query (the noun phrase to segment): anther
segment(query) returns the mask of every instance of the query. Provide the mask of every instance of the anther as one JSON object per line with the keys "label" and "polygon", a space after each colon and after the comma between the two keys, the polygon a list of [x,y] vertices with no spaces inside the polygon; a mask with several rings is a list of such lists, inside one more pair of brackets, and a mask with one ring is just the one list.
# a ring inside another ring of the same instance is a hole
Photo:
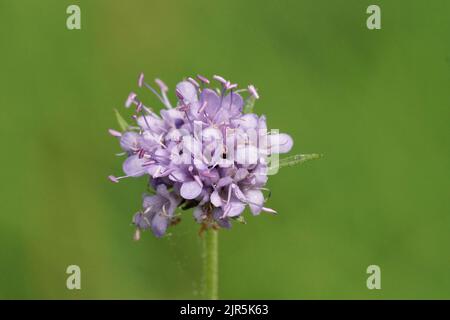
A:
{"label": "anther", "polygon": [[138,78],[138,87],[140,87],[140,88],[143,86],[144,82],[144,73],[140,73],[139,77]]}
{"label": "anther", "polygon": [[196,87],[199,88],[200,86],[198,82],[194,79],[190,77],[189,76],[187,80]]}
{"label": "anther", "polygon": [[131,92],[128,97],[125,104],[125,107],[128,108],[134,103],[136,104],[137,103],[135,99],[137,96],[137,94],[133,92]]}
{"label": "anther", "polygon": [[166,84],[161,80],[157,78],[155,79],[155,83],[159,86],[161,91],[163,92],[167,92],[168,90],[168,88]]}
{"label": "anther", "polygon": [[119,132],[113,129],[109,129],[108,131],[111,136],[120,137],[123,135]]}
{"label": "anther", "polygon": [[202,83],[206,84],[210,84],[210,81],[205,77],[201,75],[197,75],[197,79],[199,79]]}
{"label": "anther", "polygon": [[249,93],[256,99],[259,99],[259,95],[256,89],[253,85],[249,85],[248,88]]}
{"label": "anther", "polygon": [[222,77],[217,75],[215,75],[214,74],[213,79],[223,84],[224,85],[226,85],[227,81]]}

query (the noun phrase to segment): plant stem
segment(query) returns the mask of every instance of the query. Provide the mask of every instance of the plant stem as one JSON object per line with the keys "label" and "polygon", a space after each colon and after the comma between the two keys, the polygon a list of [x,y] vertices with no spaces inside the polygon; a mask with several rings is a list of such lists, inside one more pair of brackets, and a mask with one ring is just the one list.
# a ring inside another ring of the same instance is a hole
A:
{"label": "plant stem", "polygon": [[204,295],[206,299],[213,300],[218,300],[218,231],[213,229],[214,228],[210,228],[204,231],[203,256],[204,268],[203,272],[204,282]]}

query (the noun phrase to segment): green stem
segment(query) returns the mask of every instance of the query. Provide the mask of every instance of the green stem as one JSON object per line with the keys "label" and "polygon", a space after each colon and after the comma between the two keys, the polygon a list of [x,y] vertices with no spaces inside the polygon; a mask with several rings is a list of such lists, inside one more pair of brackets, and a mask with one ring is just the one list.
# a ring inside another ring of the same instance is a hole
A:
{"label": "green stem", "polygon": [[204,294],[206,299],[214,300],[218,300],[218,231],[211,228],[204,231],[203,255],[204,265],[203,275],[204,279]]}

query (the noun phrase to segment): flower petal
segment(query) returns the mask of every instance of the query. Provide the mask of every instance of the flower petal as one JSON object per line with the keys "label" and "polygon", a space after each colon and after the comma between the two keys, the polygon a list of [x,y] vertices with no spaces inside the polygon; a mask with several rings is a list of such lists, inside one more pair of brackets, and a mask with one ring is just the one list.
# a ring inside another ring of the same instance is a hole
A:
{"label": "flower petal", "polygon": [[165,216],[161,213],[157,213],[153,218],[151,222],[151,228],[153,232],[156,237],[162,237],[166,232],[169,222],[169,218]]}
{"label": "flower petal", "polygon": [[213,216],[214,220],[218,223],[220,227],[229,229],[232,226],[231,223],[228,218],[224,217],[223,216],[223,210],[220,208],[215,208],[213,211]]}
{"label": "flower petal", "polygon": [[286,153],[290,151],[293,145],[293,140],[289,135],[282,133],[281,134],[277,134],[271,135],[269,137],[270,144],[272,153]]}
{"label": "flower petal", "polygon": [[132,155],[125,160],[123,164],[123,170],[127,176],[131,176],[136,177],[142,176],[146,172],[146,168],[142,166],[148,160],[144,158],[139,158],[138,155]]}
{"label": "flower petal", "polygon": [[236,150],[235,159],[235,160],[238,164],[247,165],[256,164],[258,160],[258,149],[256,146],[250,145],[239,145]]}
{"label": "flower petal", "polygon": [[140,137],[138,133],[134,132],[126,132],[121,136],[120,141],[120,145],[123,150],[128,152],[132,151],[136,151],[139,147],[139,143]]}
{"label": "flower petal", "polygon": [[241,96],[239,94],[232,92],[224,97],[222,103],[222,108],[224,108],[228,110],[229,114],[231,117],[235,117],[239,115],[242,111],[243,105],[243,100]]}
{"label": "flower petal", "polygon": [[191,178],[187,170],[183,169],[178,169],[174,171],[173,171],[169,177],[170,179],[175,181],[178,182],[184,182],[191,179]]}
{"label": "flower petal", "polygon": [[197,223],[202,223],[202,222],[206,216],[202,208],[203,207],[198,206],[196,207],[195,207],[193,211],[193,215]]}
{"label": "flower petal", "polygon": [[218,95],[213,90],[209,89],[204,89],[201,94],[200,97],[200,105],[202,105],[205,103],[207,103],[204,110],[208,115],[211,119],[214,116],[220,107],[220,99]]}
{"label": "flower petal", "polygon": [[158,195],[147,196],[149,195],[144,196],[143,201],[143,208],[149,210],[149,212],[159,212],[166,201],[166,199],[160,195],[156,194]]}
{"label": "flower petal", "polygon": [[192,136],[183,136],[182,140],[183,146],[183,154],[185,154],[192,155],[194,158],[201,159],[202,153],[202,144],[199,140]]}
{"label": "flower petal", "polygon": [[221,207],[223,203],[218,191],[216,189],[211,195],[210,200],[212,204],[216,207]]}
{"label": "flower petal", "polygon": [[244,130],[253,129],[257,129],[258,125],[258,116],[255,114],[244,114],[244,115],[232,121],[235,125]]}
{"label": "flower petal", "polygon": [[190,199],[194,199],[199,196],[202,190],[202,187],[195,181],[189,181],[183,183],[180,190],[180,193],[183,198],[190,200]]}
{"label": "flower petal", "polygon": [[187,81],[183,81],[179,83],[178,83],[176,87],[176,90],[182,95],[185,102],[189,103],[193,103],[198,101],[197,92],[195,86],[191,83]]}
{"label": "flower petal", "polygon": [[250,189],[245,192],[245,197],[246,195],[249,205],[250,209],[253,215],[257,215],[261,212],[263,205],[264,201],[264,197],[262,192],[260,190]]}
{"label": "flower petal", "polygon": [[239,215],[243,212],[245,208],[245,204],[239,201],[230,201],[227,205],[225,210],[226,212],[226,216],[230,217],[234,217]]}
{"label": "flower petal", "polygon": [[165,124],[164,120],[163,120],[151,115],[146,115],[138,118],[137,121],[138,125],[144,130],[149,130],[155,133],[162,133],[165,129]]}
{"label": "flower petal", "polygon": [[137,226],[138,228],[142,229],[146,229],[150,228],[150,220],[148,215],[144,215],[143,213],[139,212],[135,214],[133,218],[133,224]]}
{"label": "flower petal", "polygon": [[219,180],[216,187],[221,188],[228,185],[233,182],[233,180],[230,176],[226,176],[220,179]]}

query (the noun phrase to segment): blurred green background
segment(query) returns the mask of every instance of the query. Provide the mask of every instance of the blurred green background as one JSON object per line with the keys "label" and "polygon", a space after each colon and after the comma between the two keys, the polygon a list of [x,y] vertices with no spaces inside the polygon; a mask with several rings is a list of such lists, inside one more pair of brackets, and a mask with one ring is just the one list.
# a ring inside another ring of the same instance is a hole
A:
{"label": "blurred green background", "polygon": [[[199,73],[208,76],[219,74],[242,85],[254,83],[262,96],[255,109],[268,117],[269,126],[291,134],[295,141],[293,153],[323,152],[325,158],[299,167],[284,168],[269,180],[272,193],[268,206],[278,209],[279,216],[247,217],[248,225],[235,224],[232,230],[220,233],[220,298],[322,299],[450,298],[450,182],[449,165],[450,75],[450,1],[368,0],[220,1],[0,0],[0,85],[2,156],[0,162],[2,169],[0,208],[0,298],[101,298],[135,298],[140,299],[199,298],[201,269],[199,228],[187,212],[181,224],[171,230],[173,236],[159,240],[146,233],[140,242],[132,241],[131,217],[139,208],[146,179],[127,180],[116,186],[105,177],[121,173],[121,159],[113,155],[120,150],[116,141],[107,134],[108,127],[117,128],[113,108],[122,110],[125,97],[136,88],[137,75],[143,70],[148,78],[159,77],[172,87],[183,77]],[[82,267],[82,291],[66,290],[66,267],[72,263]],[[382,8],[382,30],[371,31],[366,28],[366,6],[376,3]],[[82,30],[66,30],[67,5],[78,4],[82,12]],[[366,289],[366,267],[372,264],[381,266],[382,290]],[[158,105],[150,93],[143,93],[150,105]]]}

